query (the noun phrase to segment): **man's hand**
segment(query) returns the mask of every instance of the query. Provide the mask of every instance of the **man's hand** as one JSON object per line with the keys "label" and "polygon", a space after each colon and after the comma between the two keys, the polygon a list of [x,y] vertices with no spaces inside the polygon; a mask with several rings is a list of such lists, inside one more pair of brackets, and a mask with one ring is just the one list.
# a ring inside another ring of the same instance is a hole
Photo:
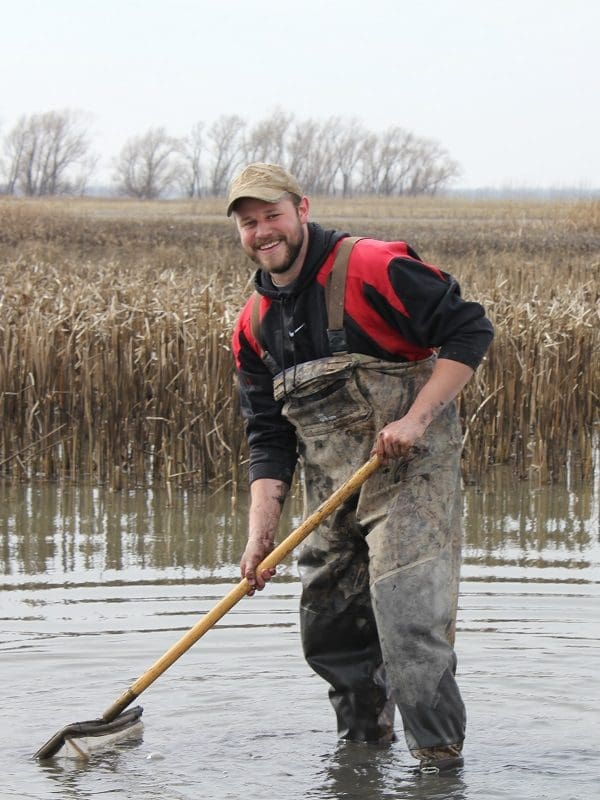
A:
{"label": "man's hand", "polygon": [[256,568],[273,549],[274,545],[272,540],[268,537],[254,538],[249,539],[242,557],[240,566],[242,577],[246,578],[252,587],[248,594],[253,595],[256,590],[262,590],[267,582],[276,574],[276,569],[263,570],[257,573]]}
{"label": "man's hand", "polygon": [[384,460],[404,458],[408,456],[411,449],[425,431],[427,426],[422,420],[412,420],[408,415],[387,425],[379,432],[372,453],[378,455]]}
{"label": "man's hand", "polygon": [[275,537],[282,509],[289,487],[281,481],[268,478],[254,480],[251,485],[251,501],[249,517],[249,532],[248,541],[240,563],[241,575],[247,579],[252,589],[247,593],[252,596],[256,590],[262,590],[267,582],[275,575],[275,568],[264,570],[257,574],[257,567],[273,549]]}
{"label": "man's hand", "polygon": [[413,404],[405,416],[388,424],[380,431],[372,448],[371,455],[377,454],[385,461],[396,458],[406,458],[412,448],[424,434],[429,424],[456,396],[473,375],[473,370],[467,365],[447,359],[439,359],[436,363],[430,378],[417,395]]}

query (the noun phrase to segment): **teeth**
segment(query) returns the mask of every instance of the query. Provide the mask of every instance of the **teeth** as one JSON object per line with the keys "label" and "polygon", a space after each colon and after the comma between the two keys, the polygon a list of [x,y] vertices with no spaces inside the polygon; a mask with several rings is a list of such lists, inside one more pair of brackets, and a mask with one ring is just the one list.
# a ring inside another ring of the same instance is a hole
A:
{"label": "teeth", "polygon": [[266,250],[271,248],[275,246],[279,243],[278,239],[277,241],[273,241],[262,245],[258,248],[261,250]]}

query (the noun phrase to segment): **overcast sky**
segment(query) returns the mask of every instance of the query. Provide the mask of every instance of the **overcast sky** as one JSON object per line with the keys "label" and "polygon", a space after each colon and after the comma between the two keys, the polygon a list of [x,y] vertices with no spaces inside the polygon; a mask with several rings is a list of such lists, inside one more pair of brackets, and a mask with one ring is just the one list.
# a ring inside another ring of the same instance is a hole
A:
{"label": "overcast sky", "polygon": [[458,187],[600,188],[600,3],[596,0],[263,0],[0,0],[0,134],[5,133],[21,115],[66,107],[90,112],[95,146],[105,171],[128,137],[145,132],[150,126],[165,126],[173,136],[186,135],[196,121],[212,122],[222,114],[237,114],[252,123],[278,107],[299,117],[357,116],[374,132],[399,124],[418,135],[438,140],[463,167]]}

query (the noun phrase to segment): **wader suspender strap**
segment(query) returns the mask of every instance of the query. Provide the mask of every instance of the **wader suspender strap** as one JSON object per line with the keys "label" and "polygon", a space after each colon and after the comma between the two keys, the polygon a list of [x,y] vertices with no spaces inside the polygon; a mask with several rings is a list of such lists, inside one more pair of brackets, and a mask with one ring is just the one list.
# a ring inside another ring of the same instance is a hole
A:
{"label": "wader suspender strap", "polygon": [[341,241],[335,259],[334,264],[327,283],[326,296],[328,324],[327,334],[330,348],[332,355],[347,353],[348,349],[345,331],[343,326],[344,312],[345,288],[348,264],[351,252],[355,244],[361,237],[347,237]]}

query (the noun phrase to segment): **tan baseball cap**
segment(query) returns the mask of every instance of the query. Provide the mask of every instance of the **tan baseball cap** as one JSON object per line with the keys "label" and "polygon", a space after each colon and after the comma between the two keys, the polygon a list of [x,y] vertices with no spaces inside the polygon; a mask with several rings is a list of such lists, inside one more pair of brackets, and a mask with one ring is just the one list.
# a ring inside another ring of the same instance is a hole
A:
{"label": "tan baseball cap", "polygon": [[245,167],[232,181],[229,189],[227,211],[227,217],[231,216],[235,202],[244,197],[258,199],[270,203],[276,203],[288,192],[302,197],[303,193],[296,179],[281,166],[262,162],[254,162]]}

